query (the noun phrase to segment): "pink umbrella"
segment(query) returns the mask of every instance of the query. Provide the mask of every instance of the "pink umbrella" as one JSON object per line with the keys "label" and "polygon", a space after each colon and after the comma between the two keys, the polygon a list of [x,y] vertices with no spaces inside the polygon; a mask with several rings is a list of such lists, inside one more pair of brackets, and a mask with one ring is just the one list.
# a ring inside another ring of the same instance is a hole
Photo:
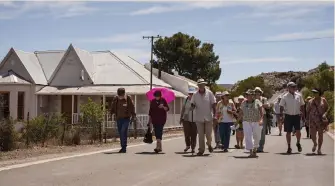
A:
{"label": "pink umbrella", "polygon": [[160,88],[156,87],[158,88],[153,88],[149,91],[146,93],[147,99],[151,101],[151,100],[155,99],[154,94],[154,92],[158,90],[159,91],[161,91],[162,97],[163,98],[165,99],[167,103],[168,103],[172,102],[175,98],[175,95],[173,91],[167,88],[159,87]]}

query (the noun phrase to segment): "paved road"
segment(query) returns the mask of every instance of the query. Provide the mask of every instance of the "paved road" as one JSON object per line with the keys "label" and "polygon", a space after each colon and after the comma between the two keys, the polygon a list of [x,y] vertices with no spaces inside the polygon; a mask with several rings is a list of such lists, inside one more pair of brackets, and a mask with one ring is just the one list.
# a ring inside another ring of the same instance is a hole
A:
{"label": "paved road", "polygon": [[[128,186],[185,186],[189,185],[196,186],[229,186],[233,185],[256,186],[284,186],[288,185],[303,186],[334,186],[334,151],[333,140],[325,134],[325,141],[323,152],[327,155],[321,156],[314,156],[309,154],[313,145],[309,139],[302,139],[303,151],[300,155],[294,147],[292,155],[285,155],[286,148],[284,136],[267,136],[266,150],[268,153],[259,154],[259,158],[251,159],[244,158],[248,155],[244,150],[239,150],[231,149],[229,153],[221,153],[217,152],[203,157],[195,157],[190,154],[177,153],[184,148],[184,143],[182,138],[167,141],[162,145],[166,154],[151,154],[154,145],[146,145],[129,148],[127,154],[118,154],[114,152],[106,153],[100,153],[93,155],[68,159],[46,163],[20,168],[2,171],[0,173],[0,186],[84,186],[88,185],[93,186],[107,185]],[[233,135],[232,140],[232,144],[236,143]]]}

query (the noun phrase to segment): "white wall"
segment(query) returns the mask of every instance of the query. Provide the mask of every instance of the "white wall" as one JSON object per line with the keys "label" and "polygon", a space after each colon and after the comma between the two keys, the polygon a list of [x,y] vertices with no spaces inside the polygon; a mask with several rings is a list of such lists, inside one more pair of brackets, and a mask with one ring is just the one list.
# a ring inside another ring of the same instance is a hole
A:
{"label": "white wall", "polygon": [[0,85],[0,91],[8,91],[10,94],[10,104],[9,102],[10,115],[13,119],[17,119],[17,115],[18,97],[18,92],[24,92],[24,117],[25,121],[27,118],[27,114],[29,111],[30,117],[30,118],[36,116],[36,103],[35,86],[33,85]]}

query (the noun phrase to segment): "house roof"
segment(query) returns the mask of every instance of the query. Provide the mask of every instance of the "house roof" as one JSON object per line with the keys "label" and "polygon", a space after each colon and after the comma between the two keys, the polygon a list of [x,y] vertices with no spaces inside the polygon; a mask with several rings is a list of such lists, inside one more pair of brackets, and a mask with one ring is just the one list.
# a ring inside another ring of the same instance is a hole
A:
{"label": "house roof", "polygon": [[47,80],[48,80],[51,78],[52,74],[53,73],[60,62],[65,53],[64,49],[60,51],[36,51],[35,54],[37,57],[40,63],[45,75]]}
{"label": "house roof", "polygon": [[[21,61],[36,84],[47,85],[54,77],[60,67],[62,62],[66,59],[68,53],[72,50],[76,53],[81,63],[95,85],[150,85],[150,71],[145,68],[144,65],[138,62],[132,58],[126,55],[109,51],[99,52],[91,52],[76,48],[71,44],[67,50],[47,51],[39,51],[32,53],[15,50]],[[153,85],[161,86],[171,88],[171,86],[153,75]]]}
{"label": "house roof", "polygon": [[30,83],[22,78],[23,77],[18,76],[18,75],[11,71],[8,72],[0,75],[0,84],[23,84],[30,85]]}
{"label": "house roof", "polygon": [[[91,86],[77,87],[58,87],[46,86],[36,93],[36,94],[41,95],[116,95],[117,89],[121,87],[121,86]],[[133,85],[131,86],[122,86],[128,94],[135,95],[141,95],[145,94],[149,91],[150,87],[147,85]],[[175,94],[176,97],[184,97],[187,96],[180,92],[173,90],[172,90]]]}

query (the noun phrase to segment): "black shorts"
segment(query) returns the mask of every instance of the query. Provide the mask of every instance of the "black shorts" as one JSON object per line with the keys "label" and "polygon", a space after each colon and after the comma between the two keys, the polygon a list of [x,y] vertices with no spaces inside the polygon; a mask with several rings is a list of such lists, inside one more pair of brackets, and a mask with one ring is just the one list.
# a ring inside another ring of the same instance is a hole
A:
{"label": "black shorts", "polygon": [[284,132],[292,132],[294,127],[295,131],[300,131],[301,128],[300,125],[301,116],[299,115],[287,115],[286,113],[284,120]]}

